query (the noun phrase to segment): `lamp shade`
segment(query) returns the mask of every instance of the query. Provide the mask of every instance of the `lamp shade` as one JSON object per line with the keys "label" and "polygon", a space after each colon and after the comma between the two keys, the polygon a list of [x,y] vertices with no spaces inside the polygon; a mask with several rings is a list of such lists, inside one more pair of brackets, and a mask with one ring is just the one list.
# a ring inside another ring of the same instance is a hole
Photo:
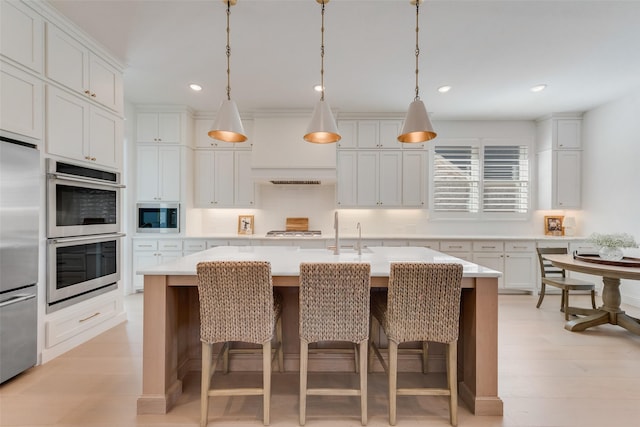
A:
{"label": "lamp shade", "polygon": [[222,141],[235,143],[242,142],[247,140],[237,107],[234,101],[230,100],[223,100],[219,109],[214,123],[212,129],[207,133],[211,138]]}
{"label": "lamp shade", "polygon": [[327,102],[321,100],[316,104],[311,121],[304,136],[305,141],[319,144],[332,143],[339,141],[341,137],[338,133],[337,125]]}
{"label": "lamp shade", "polygon": [[400,134],[398,137],[398,141],[405,143],[418,143],[427,141],[435,138],[437,135],[433,128],[424,104],[421,100],[415,100],[410,105]]}

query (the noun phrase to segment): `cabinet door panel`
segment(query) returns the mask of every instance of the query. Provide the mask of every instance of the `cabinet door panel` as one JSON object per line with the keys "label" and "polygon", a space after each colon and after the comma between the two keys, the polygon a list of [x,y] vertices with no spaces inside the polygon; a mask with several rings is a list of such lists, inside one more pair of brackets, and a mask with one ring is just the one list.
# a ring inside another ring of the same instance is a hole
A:
{"label": "cabinet door panel", "polygon": [[21,3],[16,2],[2,1],[0,5],[0,54],[17,62],[39,73],[42,72],[43,58],[43,44],[42,40],[43,30],[43,20],[39,15]]}
{"label": "cabinet door panel", "polygon": [[138,113],[136,117],[137,123],[137,131],[136,138],[138,142],[157,142],[158,136],[158,113]]}
{"label": "cabinet door panel", "polygon": [[419,151],[403,152],[402,169],[402,205],[410,207],[425,207],[426,193],[425,189],[427,184],[426,161],[426,152]]}
{"label": "cabinet door panel", "polygon": [[159,172],[158,151],[157,147],[153,146],[139,146],[137,150],[137,199],[140,201],[158,201],[158,176]]}
{"label": "cabinet door panel", "polygon": [[555,208],[581,208],[581,151],[559,151],[553,153],[556,157],[555,172],[556,204]]}
{"label": "cabinet door panel", "polygon": [[336,144],[340,148],[356,148],[357,144],[357,130],[358,128],[356,120],[342,120],[337,123],[339,133],[341,136],[341,140]]}
{"label": "cabinet door panel", "polygon": [[378,159],[379,157],[377,152],[361,151],[357,153],[357,202],[358,206],[377,206],[379,201],[378,196]]}
{"label": "cabinet door panel", "polygon": [[196,207],[207,208],[213,207],[215,197],[214,192],[214,179],[215,175],[214,166],[214,152],[210,151],[198,150],[195,155],[195,201]]}
{"label": "cabinet door panel", "polygon": [[379,124],[379,147],[384,148],[400,149],[402,144],[397,140],[402,124],[402,120],[381,120]]}
{"label": "cabinet door panel", "polygon": [[536,277],[537,259],[537,255],[530,253],[507,253],[505,259],[504,267],[505,287],[510,288],[533,290],[536,289],[535,279]]}
{"label": "cabinet door panel", "polygon": [[251,161],[252,153],[248,151],[246,152],[235,152],[235,186],[234,190],[235,206],[245,206],[249,207],[254,206],[254,188],[255,188],[253,179],[251,175]]}
{"label": "cabinet door panel", "polygon": [[559,149],[581,149],[581,133],[582,119],[559,119],[554,121],[554,148]]}
{"label": "cabinet door panel", "polygon": [[179,113],[160,113],[158,120],[158,135],[160,142],[167,143],[181,143],[181,119]]}
{"label": "cabinet door panel", "polygon": [[46,73],[48,77],[69,88],[79,93],[85,93],[88,89],[88,59],[89,51],[81,44],[58,28],[51,24],[47,24],[46,63]]}
{"label": "cabinet door panel", "polygon": [[122,74],[108,64],[100,58],[94,55],[90,55],[89,71],[90,81],[90,89],[91,95],[96,101],[113,110],[121,113],[123,109],[123,91]]}
{"label": "cabinet door panel", "polygon": [[86,161],[88,156],[85,145],[88,134],[88,124],[89,104],[85,101],[67,93],[48,86],[47,91],[47,151],[52,154],[75,159]]}
{"label": "cabinet door panel", "polygon": [[233,206],[234,200],[234,153],[231,151],[220,151],[215,153],[215,164],[214,168],[215,172],[214,182],[215,194],[215,201],[217,206]]}
{"label": "cabinet door panel", "polygon": [[400,206],[402,203],[402,152],[379,152],[379,181],[378,185],[379,191],[379,202],[381,206]]}
{"label": "cabinet door panel", "polygon": [[[504,270],[504,255],[501,253],[488,253],[473,253],[472,258],[473,262],[482,266],[498,271],[503,272]],[[498,280],[498,286],[502,288],[504,287],[504,273]]]}
{"label": "cabinet door panel", "polygon": [[339,151],[337,157],[337,185],[336,189],[337,199],[337,205],[343,207],[349,207],[356,206],[357,202],[357,152],[353,151]]}
{"label": "cabinet door panel", "polygon": [[157,178],[159,181],[159,198],[163,201],[180,201],[180,181],[181,183],[180,151],[179,147],[158,147],[158,154],[159,172]]}
{"label": "cabinet door panel", "polygon": [[89,142],[91,159],[98,164],[116,168],[120,165],[122,137],[123,132],[122,127],[122,121],[113,115],[92,107],[90,115],[90,137]]}
{"label": "cabinet door panel", "polygon": [[11,66],[3,62],[0,71],[0,86],[2,90],[0,94],[0,128],[12,132],[38,139],[43,139],[43,128],[42,124],[43,110],[43,85],[41,80]]}
{"label": "cabinet door panel", "polygon": [[378,148],[379,144],[379,124],[377,120],[362,120],[358,122],[358,148]]}

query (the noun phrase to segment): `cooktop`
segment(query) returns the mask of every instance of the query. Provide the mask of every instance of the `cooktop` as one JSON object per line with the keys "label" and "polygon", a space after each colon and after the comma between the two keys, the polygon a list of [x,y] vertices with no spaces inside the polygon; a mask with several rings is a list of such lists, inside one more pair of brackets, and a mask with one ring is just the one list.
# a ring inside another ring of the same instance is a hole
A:
{"label": "cooktop", "polygon": [[303,231],[292,231],[278,230],[274,230],[266,233],[266,237],[321,237],[322,235],[321,231],[317,230]]}

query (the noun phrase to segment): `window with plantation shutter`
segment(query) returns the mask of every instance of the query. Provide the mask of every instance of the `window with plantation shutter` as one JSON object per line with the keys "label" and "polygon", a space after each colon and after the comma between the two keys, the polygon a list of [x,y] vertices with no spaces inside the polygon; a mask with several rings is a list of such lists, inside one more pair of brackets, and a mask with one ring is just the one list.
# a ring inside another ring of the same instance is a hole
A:
{"label": "window with plantation shutter", "polygon": [[466,143],[460,143],[462,140],[436,145],[433,151],[431,209],[435,217],[445,218],[450,217],[465,218],[497,216],[501,217],[510,216],[517,217],[529,212],[529,188],[530,190],[529,157],[530,148],[528,144],[521,144],[517,141],[488,139],[486,140],[476,139]]}

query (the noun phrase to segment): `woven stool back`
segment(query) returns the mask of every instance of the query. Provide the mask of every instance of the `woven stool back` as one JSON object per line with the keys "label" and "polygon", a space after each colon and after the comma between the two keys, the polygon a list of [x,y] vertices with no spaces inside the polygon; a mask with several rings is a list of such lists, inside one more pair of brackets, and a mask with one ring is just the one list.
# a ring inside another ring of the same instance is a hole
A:
{"label": "woven stool back", "polygon": [[461,264],[421,263],[391,263],[388,294],[387,300],[388,308],[385,330],[389,338],[398,343],[413,341],[431,341],[443,343],[448,343],[458,340],[461,284],[463,270]]}
{"label": "woven stool back", "polygon": [[370,265],[361,263],[301,263],[300,268],[300,292],[299,296],[300,308],[299,329],[300,337],[308,342],[329,341],[347,341],[358,343],[368,339],[369,327],[370,281]]}
{"label": "woven stool back", "polygon": [[216,261],[214,262],[202,262],[197,265],[197,281],[200,305],[200,333],[202,342],[211,343],[237,341],[259,344],[272,340],[274,326],[274,305],[270,263],[259,261]]}

